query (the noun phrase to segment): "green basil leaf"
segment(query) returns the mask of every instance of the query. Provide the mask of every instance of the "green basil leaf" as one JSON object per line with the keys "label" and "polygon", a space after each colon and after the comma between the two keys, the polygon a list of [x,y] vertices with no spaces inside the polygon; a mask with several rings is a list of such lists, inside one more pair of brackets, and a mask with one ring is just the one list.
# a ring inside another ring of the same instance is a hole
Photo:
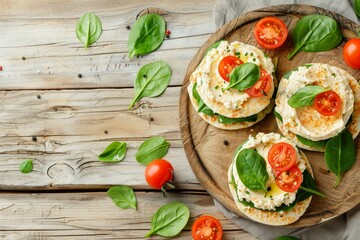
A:
{"label": "green basil leaf", "polygon": [[317,191],[315,181],[312,177],[308,170],[304,170],[303,175],[303,181],[297,193],[296,197],[296,201],[299,202],[303,201],[313,195],[315,195],[319,196],[323,198],[325,197],[325,195]]}
{"label": "green basil leaf", "polygon": [[255,114],[250,116],[241,118],[230,118],[220,115],[218,115],[218,122],[224,124],[230,124],[238,122],[256,122],[258,115],[259,114]]}
{"label": "green basil leaf", "polygon": [[296,135],[296,137],[299,141],[300,142],[305,145],[312,147],[321,148],[325,148],[326,145],[328,141],[326,138],[326,140],[314,141],[307,139],[299,135]]}
{"label": "green basil leaf", "polygon": [[157,211],[153,216],[151,220],[151,228],[149,232],[144,237],[148,237],[155,234],[166,237],[172,237],[177,235],[184,228],[188,221],[190,214],[190,212],[188,208],[185,204],[177,202],[173,202],[160,207]]}
{"label": "green basil leaf", "polygon": [[33,169],[33,164],[32,160],[28,159],[30,160],[25,160],[20,164],[19,168],[20,172],[24,173],[27,174],[25,173],[30,173]]}
{"label": "green basil leaf", "polygon": [[134,192],[132,188],[127,186],[115,186],[110,188],[107,192],[108,195],[112,200],[115,204],[117,206],[123,209],[131,209],[129,208],[137,209],[137,200]]}
{"label": "green basil leaf", "polygon": [[309,85],[299,89],[295,94],[288,99],[288,103],[291,107],[296,108],[304,107],[312,105],[316,96],[321,93],[328,90],[320,86],[313,85]]}
{"label": "green basil leaf", "polygon": [[197,87],[197,83],[195,83],[192,89],[192,91],[193,97],[194,97],[198,104],[198,112],[201,112],[207,115],[212,116],[216,114],[204,103],[199,94],[196,88]]}
{"label": "green basil leaf", "polygon": [[124,142],[112,142],[98,157],[99,161],[106,162],[118,162],[122,161],[125,157],[127,149],[126,147],[126,143]]}
{"label": "green basil leaf", "polygon": [[355,3],[354,10],[357,16],[360,17],[360,0],[355,0]]}
{"label": "green basil leaf", "polygon": [[76,35],[79,40],[84,43],[85,47],[86,48],[96,42],[100,37],[102,33],[102,25],[101,21],[98,16],[92,13],[85,13],[79,20],[76,27]]}
{"label": "green basil leaf", "polygon": [[166,155],[170,146],[170,142],[169,144],[163,137],[159,136],[155,136],[148,139],[143,143],[141,145],[135,156],[137,161],[142,164],[147,165],[152,161],[156,159],[160,159]]}
{"label": "green basil leaf", "polygon": [[266,163],[264,159],[258,152],[253,149],[244,149],[237,155],[236,162],[236,168],[239,175],[240,179],[245,186],[251,190],[255,191],[262,190],[265,192],[267,191],[266,184],[268,180],[269,176],[266,169]]}
{"label": "green basil leaf", "polygon": [[356,160],[355,155],[355,146],[354,141],[350,132],[346,128],[346,130],[342,132],[336,136],[330,139],[326,145],[325,152],[325,160],[328,167],[330,171],[334,173],[337,177],[336,184],[335,182],[335,187],[340,183],[341,177],[344,172],[352,167]]}
{"label": "green basil leaf", "polygon": [[160,61],[155,62],[144,65],[139,71],[134,85],[135,92],[135,96],[132,102],[129,107],[129,109],[139,100],[144,97],[155,97],[161,95],[166,89],[170,82],[172,74],[170,67],[166,62]]}
{"label": "green basil leaf", "polygon": [[280,236],[275,239],[276,240],[301,240],[299,238],[291,236]]}
{"label": "green basil leaf", "polygon": [[138,18],[131,29],[129,35],[128,41],[128,45],[129,57],[132,58],[132,57],[149,53],[157,49],[162,43],[165,37],[166,25],[164,18],[156,14],[148,14]]}
{"label": "green basil leaf", "polygon": [[343,37],[340,27],[334,19],[327,16],[321,15],[307,15],[300,20],[296,25],[291,35],[295,46],[293,51],[288,55],[288,59],[290,59],[296,54],[300,51],[310,52],[314,52],[327,51],[331,50],[338,46],[341,42]]}
{"label": "green basil leaf", "polygon": [[283,78],[288,79],[289,79],[289,78],[293,72],[297,70],[296,68],[295,70],[293,70],[289,71],[284,74]]}
{"label": "green basil leaf", "polygon": [[224,41],[222,40],[220,40],[216,42],[212,45],[205,51],[204,58],[205,58],[210,51],[211,50],[218,47],[221,43],[222,42]]}
{"label": "green basil leaf", "polygon": [[278,118],[282,123],[283,121],[282,117],[276,110],[275,112],[275,108],[273,112],[273,113],[277,119]]}
{"label": "green basil leaf", "polygon": [[247,89],[254,85],[259,79],[260,77],[260,70],[259,66],[253,63],[249,62],[247,62],[236,67],[230,74],[230,81],[229,86],[224,89],[225,90],[232,88],[242,91]]}

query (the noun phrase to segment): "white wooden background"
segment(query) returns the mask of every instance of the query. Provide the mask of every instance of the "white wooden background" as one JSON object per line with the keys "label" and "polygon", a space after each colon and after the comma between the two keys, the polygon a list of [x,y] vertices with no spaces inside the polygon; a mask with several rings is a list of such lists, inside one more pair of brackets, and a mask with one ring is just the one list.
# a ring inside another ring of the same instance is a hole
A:
{"label": "white wooden background", "polygon": [[[150,1],[144,0],[128,1],[122,0],[100,1],[34,0],[28,1],[0,0],[0,64],[3,68],[0,75],[0,239],[141,239],[149,229],[151,216],[163,204],[173,201],[182,201],[190,207],[191,215],[189,223],[176,239],[191,239],[191,226],[195,218],[202,214],[211,214],[220,219],[224,229],[224,239],[254,239],[251,235],[238,228],[223,216],[214,206],[211,198],[197,181],[188,164],[181,142],[178,119],[178,104],[180,90],[187,65],[200,47],[214,30],[213,15],[214,0],[176,0]],[[147,138],[156,135],[162,135],[172,144],[166,157],[174,166],[176,174],[175,184],[177,188],[168,199],[162,199],[161,193],[151,190],[144,179],[144,167],[137,163],[134,156],[140,144]],[[164,16],[171,31],[171,38],[165,40],[160,49],[146,56],[129,60],[127,51],[128,25],[132,26],[138,13],[149,7],[158,7],[168,12]],[[140,66],[156,60],[163,60],[170,64],[173,74],[170,86],[161,97],[141,100],[131,111],[127,109],[134,95],[133,83]],[[75,36],[75,27],[80,16],[87,12],[94,12],[102,19],[103,33],[97,43],[85,50]],[[106,194],[106,190],[113,185],[130,185],[135,189],[139,207],[137,211],[118,209]],[[96,158],[111,141],[127,141],[128,152],[124,162],[113,164],[101,163]],[[19,172],[19,164],[25,159],[34,159],[34,170],[26,175]],[[38,141],[31,140],[34,135]],[[156,235],[153,239],[162,239]]]}

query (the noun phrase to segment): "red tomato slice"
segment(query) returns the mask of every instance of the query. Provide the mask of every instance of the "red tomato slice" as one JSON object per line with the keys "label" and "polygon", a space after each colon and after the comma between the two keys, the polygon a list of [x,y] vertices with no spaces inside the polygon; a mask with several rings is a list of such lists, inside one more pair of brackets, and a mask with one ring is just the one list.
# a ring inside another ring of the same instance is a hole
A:
{"label": "red tomato slice", "polygon": [[344,59],[348,66],[349,66],[356,69],[360,69],[360,38],[352,38],[354,39],[350,39],[344,46],[343,51],[343,55]]}
{"label": "red tomato slice", "polygon": [[193,223],[192,228],[192,236],[194,240],[221,240],[222,238],[222,228],[221,224],[218,219],[215,218],[211,216],[205,215],[204,215],[200,217]]}
{"label": "red tomato slice", "polygon": [[327,116],[331,116],[335,114],[340,110],[342,101],[337,93],[331,90],[320,93],[320,94],[317,95],[314,101],[314,106],[317,111],[322,115]]}
{"label": "red tomato slice", "polygon": [[270,90],[272,86],[272,80],[270,76],[265,70],[261,69],[260,75],[260,79],[251,87],[245,90],[245,92],[249,95],[253,97],[259,97],[266,96],[267,94]]}
{"label": "red tomato slice", "polygon": [[286,171],[283,172],[277,176],[275,180],[278,187],[282,190],[288,192],[293,192],[297,190],[300,186],[302,182],[303,178],[302,174],[299,168],[295,165],[294,164],[291,168]]}
{"label": "red tomato slice", "polygon": [[257,22],[255,26],[254,33],[256,41],[263,47],[267,49],[275,49],[281,46],[285,41],[287,39],[288,33],[287,27],[281,19],[274,17],[265,17]]}
{"label": "red tomato slice", "polygon": [[229,82],[229,74],[230,74],[232,70],[243,63],[243,61],[238,58],[234,56],[226,56],[228,57],[224,57],[220,62],[218,66],[218,71],[220,75],[225,81]]}
{"label": "red tomato slice", "polygon": [[287,143],[281,142],[279,143],[274,144],[268,153],[268,161],[272,168],[276,171],[284,172],[291,168],[295,163],[297,158],[296,151],[293,146]]}

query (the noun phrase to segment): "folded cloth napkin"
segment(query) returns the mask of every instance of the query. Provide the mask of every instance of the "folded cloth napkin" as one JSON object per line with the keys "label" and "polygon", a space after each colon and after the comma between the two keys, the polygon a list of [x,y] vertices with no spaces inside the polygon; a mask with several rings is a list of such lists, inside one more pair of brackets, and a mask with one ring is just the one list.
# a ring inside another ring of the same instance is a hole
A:
{"label": "folded cloth napkin", "polygon": [[[326,222],[315,226],[303,228],[287,227],[276,227],[260,224],[240,217],[228,210],[214,199],[215,204],[222,213],[239,227],[250,233],[255,237],[261,240],[273,240],[280,236],[289,235],[297,237],[303,240],[356,240],[360,239],[360,205],[351,210],[347,213]],[[278,0],[218,0],[214,8],[215,22],[216,28],[220,27],[231,20],[246,12],[260,8],[283,4],[306,4],[321,7],[338,13],[357,23],[360,23],[353,10],[354,0],[342,0],[338,1],[332,0]]]}

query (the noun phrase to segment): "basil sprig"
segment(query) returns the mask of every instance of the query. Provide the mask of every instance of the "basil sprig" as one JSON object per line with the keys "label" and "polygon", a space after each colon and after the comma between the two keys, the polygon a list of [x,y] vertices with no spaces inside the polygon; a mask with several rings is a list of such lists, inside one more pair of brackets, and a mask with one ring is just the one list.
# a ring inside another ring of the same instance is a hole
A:
{"label": "basil sprig", "polygon": [[160,61],[156,61],[158,62],[153,62],[145,65],[140,69],[137,75],[134,86],[135,92],[135,96],[132,102],[129,107],[129,109],[139,100],[144,97],[155,97],[161,95],[166,89],[170,82],[172,74],[170,67],[166,62]]}
{"label": "basil sprig", "polygon": [[106,162],[118,162],[122,161],[125,157],[127,149],[126,147],[126,143],[124,142],[112,142],[98,157],[99,161]]}
{"label": "basil sprig", "polygon": [[161,206],[153,216],[151,220],[151,228],[149,232],[144,237],[149,237],[154,234],[166,237],[171,237],[175,236],[184,228],[188,221],[190,214],[190,212],[188,208],[185,204],[177,202],[174,202]]}
{"label": "basil sprig", "polygon": [[342,132],[336,136],[330,139],[326,145],[325,152],[325,160],[328,167],[330,171],[334,173],[337,177],[335,187],[340,183],[341,177],[343,173],[351,168],[354,164],[356,160],[355,155],[355,145],[354,141],[350,132],[346,128],[346,130]]}
{"label": "basil sprig", "polygon": [[228,86],[224,90],[224,91],[229,89],[232,88],[242,91],[247,89],[254,85],[259,79],[260,77],[260,70],[259,66],[253,63],[249,62],[247,62],[236,67],[230,74],[230,82]]}
{"label": "basil sprig", "polygon": [[110,188],[107,192],[108,195],[112,200],[115,204],[117,206],[123,209],[128,209],[130,208],[137,209],[137,200],[134,192],[132,188],[127,186],[115,186]]}
{"label": "basil sprig", "polygon": [[76,27],[76,35],[79,40],[84,43],[84,47],[86,48],[96,42],[100,37],[102,33],[102,26],[101,21],[98,16],[92,13],[85,13],[79,20]]}
{"label": "basil sprig", "polygon": [[137,161],[142,164],[147,165],[152,161],[156,159],[160,159],[166,155],[170,146],[170,143],[166,141],[163,137],[159,136],[155,136],[148,139],[144,142],[141,145],[138,151],[135,156]]}
{"label": "basil sprig", "polygon": [[128,41],[128,45],[129,57],[132,58],[132,57],[149,53],[157,49],[162,43],[165,37],[166,25],[164,18],[156,14],[148,14],[138,18],[131,29],[129,35]]}
{"label": "basil sprig", "polygon": [[19,168],[20,172],[25,173],[25,174],[30,173],[33,169],[33,161],[30,159],[26,160],[25,160],[20,164]]}
{"label": "basil sprig", "polygon": [[313,85],[309,85],[299,89],[295,94],[288,99],[288,103],[291,107],[296,108],[304,107],[312,105],[317,95],[325,91],[327,91],[328,90],[320,86]]}
{"label": "basil sprig", "polygon": [[343,37],[340,27],[334,19],[327,16],[321,15],[307,15],[300,20],[296,25],[291,35],[295,46],[293,51],[288,55],[288,59],[290,59],[296,54],[300,51],[310,52],[314,52],[327,51],[331,50],[338,46],[341,42]]}
{"label": "basil sprig", "polygon": [[236,168],[240,179],[245,186],[251,190],[256,191],[263,190],[265,193],[267,190],[266,184],[269,178],[268,173],[266,169],[266,161],[256,150],[252,149],[244,149],[237,155],[236,162]]}

